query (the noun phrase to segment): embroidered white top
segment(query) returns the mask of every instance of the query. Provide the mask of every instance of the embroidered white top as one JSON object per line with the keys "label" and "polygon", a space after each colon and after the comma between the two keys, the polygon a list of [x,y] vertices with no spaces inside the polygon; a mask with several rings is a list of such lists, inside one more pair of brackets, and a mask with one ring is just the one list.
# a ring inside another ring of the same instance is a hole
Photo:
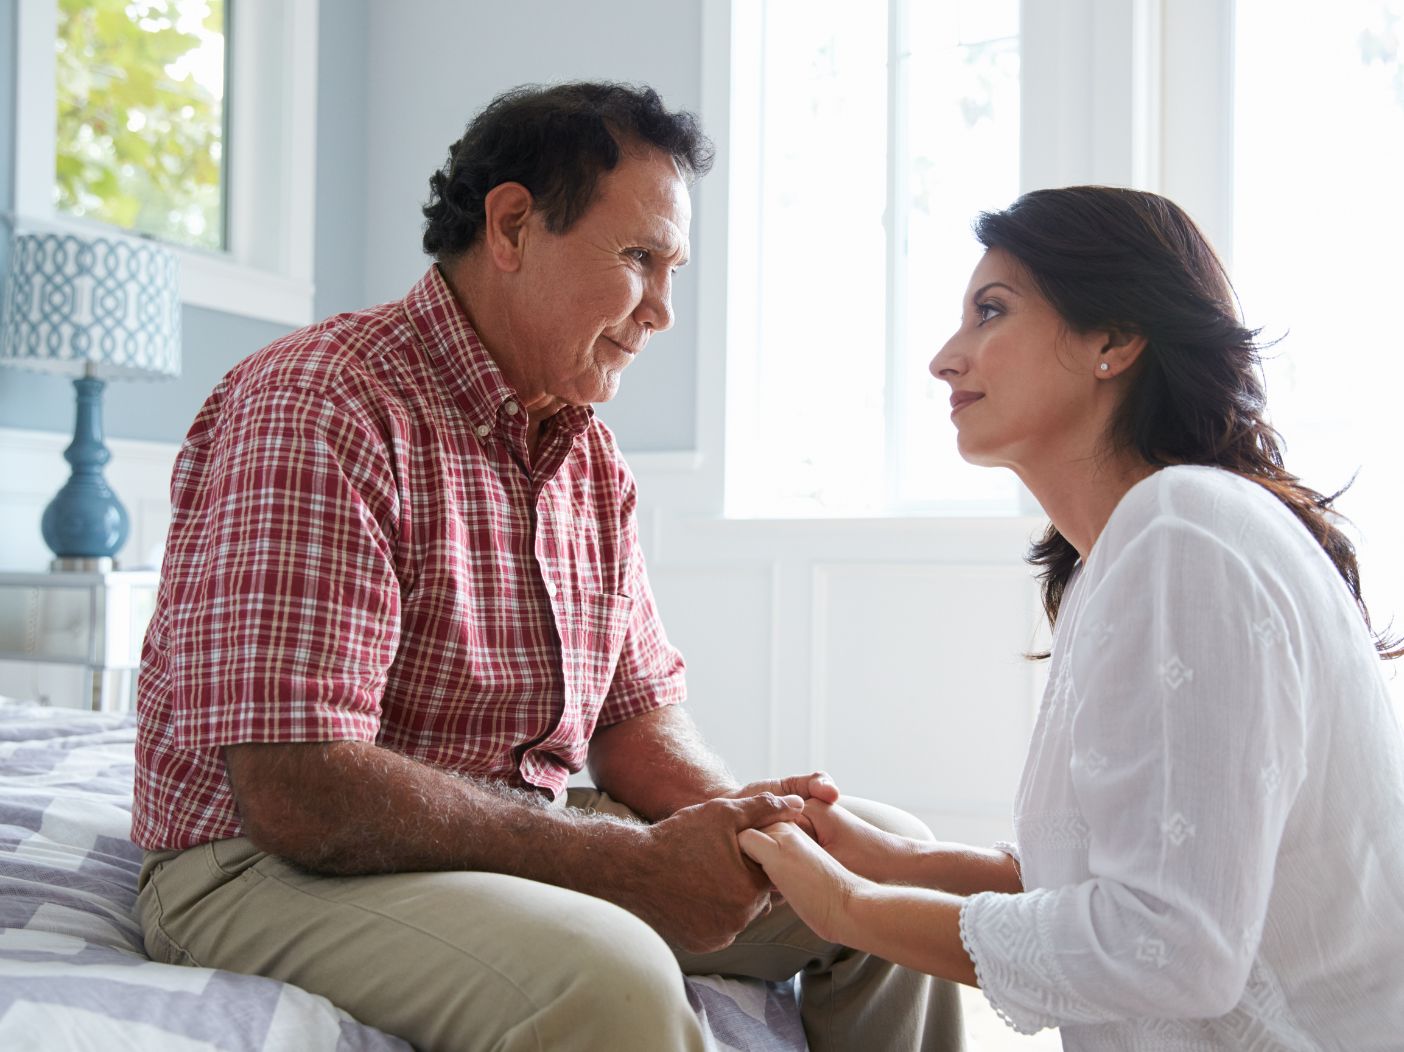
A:
{"label": "embroidered white top", "polygon": [[973,895],[961,911],[961,930],[985,994],[996,1011],[1022,1033],[1058,1025],[1065,1050],[1397,1050],[1404,1047],[1404,741],[1371,640],[1338,572],[1291,512],[1262,487],[1216,468],[1171,466],[1141,481],[1123,498],[1066,594],[1054,632],[1050,676],[1017,798],[1015,827],[1025,893]]}

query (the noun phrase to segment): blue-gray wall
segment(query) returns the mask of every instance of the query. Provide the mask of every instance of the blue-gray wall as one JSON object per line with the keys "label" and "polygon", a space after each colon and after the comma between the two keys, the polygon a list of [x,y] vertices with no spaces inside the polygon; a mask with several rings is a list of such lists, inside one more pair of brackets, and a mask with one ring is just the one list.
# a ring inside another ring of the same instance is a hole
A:
{"label": "blue-gray wall", "polygon": [[[363,278],[364,235],[360,218],[364,210],[366,137],[365,123],[367,0],[324,0],[320,7],[317,208],[315,254],[316,316],[364,306]],[[178,380],[156,383],[110,383],[104,397],[104,418],[108,437],[179,441],[211,389],[235,362],[288,331],[287,327],[207,309],[186,306],[183,311],[182,375]],[[0,367],[0,427],[69,432],[74,426],[74,394],[67,378]],[[17,0],[0,0],[0,98],[0,211],[14,211],[15,91],[15,28]],[[9,227],[0,228],[0,269],[8,264]]]}

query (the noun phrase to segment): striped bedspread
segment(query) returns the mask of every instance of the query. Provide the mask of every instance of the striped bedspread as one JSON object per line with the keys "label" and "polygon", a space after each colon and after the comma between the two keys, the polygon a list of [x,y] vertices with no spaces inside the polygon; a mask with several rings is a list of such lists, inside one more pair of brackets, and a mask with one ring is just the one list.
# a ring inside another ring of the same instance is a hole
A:
{"label": "striped bedspread", "polygon": [[[358,1022],[325,999],[279,981],[218,970],[165,965],[147,959],[134,910],[141,853],[128,839],[133,771],[134,718],[0,702],[0,1049],[213,1052],[377,1052],[409,1049],[404,1042]],[[687,979],[689,996],[718,1052],[801,1052],[806,1047],[791,986],[702,976]]]}

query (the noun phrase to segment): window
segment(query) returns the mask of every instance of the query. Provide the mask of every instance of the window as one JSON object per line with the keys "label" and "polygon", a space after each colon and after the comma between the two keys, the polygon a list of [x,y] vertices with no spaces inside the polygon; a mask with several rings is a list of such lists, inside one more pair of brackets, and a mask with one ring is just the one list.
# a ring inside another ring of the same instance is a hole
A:
{"label": "window", "polygon": [[1341,0],[1329,5],[1303,5],[1290,19],[1265,0],[1241,0],[1236,9],[1233,180],[1233,272],[1249,324],[1266,326],[1265,337],[1280,339],[1264,367],[1273,421],[1287,439],[1287,466],[1315,488],[1331,493],[1359,474],[1337,506],[1357,524],[1363,587],[1379,628],[1393,618],[1396,631],[1404,629],[1404,501],[1397,468],[1400,402],[1404,381],[1396,305],[1404,285],[1404,261],[1399,254],[1404,218],[1404,0]]}
{"label": "window", "polygon": [[59,0],[55,55],[57,123],[54,192],[55,209],[70,216],[87,217],[166,241],[217,250],[225,248],[224,101],[226,19],[224,0],[109,0],[101,4]]}
{"label": "window", "polygon": [[[713,227],[702,267],[720,239],[726,281],[704,280],[711,307],[726,312],[727,353],[720,382],[702,357],[703,442],[722,434],[720,467],[728,516],[948,513],[985,515],[1037,510],[1026,499],[978,488],[994,472],[960,472],[940,400],[922,370],[950,327],[974,252],[967,230],[972,215],[1035,187],[1093,182],[1139,187],[1167,194],[1194,217],[1229,264],[1248,322],[1281,339],[1264,365],[1273,420],[1287,440],[1287,464],[1315,488],[1332,492],[1360,473],[1338,508],[1355,522],[1365,595],[1379,623],[1404,628],[1404,502],[1393,463],[1404,366],[1392,312],[1404,275],[1398,250],[1404,219],[1404,0],[1343,0],[1339,4],[1282,6],[1267,0],[1132,0],[1120,5],[1051,0],[1015,5],[890,3],[884,7],[769,0],[728,5],[728,24],[704,20],[714,54],[724,47],[728,66],[712,64],[709,125],[720,124],[725,145],[714,178],[726,180],[726,228]],[[943,163],[943,216],[922,211],[920,164]],[[1394,675],[1394,690],[1404,706],[1404,676]],[[953,106],[980,120],[951,120]],[[724,73],[727,107],[716,101]]]}
{"label": "window", "polygon": [[[316,122],[318,0],[106,0],[98,5],[55,0],[29,0],[19,5],[15,200],[19,228],[60,229],[106,223],[170,240],[180,260],[184,302],[292,325],[311,322]],[[85,121],[80,100],[91,106],[95,93],[103,105],[123,108]],[[153,143],[145,133],[169,120]]]}
{"label": "window", "polygon": [[[1011,473],[970,467],[956,454],[944,385],[927,376],[927,364],[958,324],[961,293],[981,252],[969,229],[978,211],[1004,207],[1030,187],[1099,182],[1157,187],[1161,178],[1162,108],[1209,85],[1201,68],[1161,89],[1161,45],[1202,59],[1199,19],[1213,21],[1213,0],[1177,0],[1177,40],[1171,41],[1159,0],[1090,5],[1080,0],[954,0],[945,4],[892,0],[883,5],[791,0],[718,1],[704,6],[704,116],[709,129],[720,129],[723,150],[702,192],[706,201],[725,183],[725,223],[713,224],[705,204],[699,211],[699,261],[725,273],[701,281],[705,308],[725,314],[725,364],[702,361],[702,451],[728,516],[1008,515],[1037,513],[1036,506]],[[1203,143],[1191,136],[1191,144],[1170,154],[1165,170],[1200,165]]]}
{"label": "window", "polygon": [[1019,188],[1020,97],[1018,0],[972,0],[941,5],[894,0],[884,7],[833,0],[768,0],[735,7],[737,45],[731,75],[741,106],[733,105],[732,165],[749,173],[732,183],[732,262],[754,272],[730,307],[744,315],[752,346],[731,349],[728,364],[728,507],[749,515],[855,515],[940,508],[970,513],[1014,510],[1018,488],[1012,474],[974,469],[959,459],[950,438],[944,387],[927,376],[927,364],[956,325],[962,290],[981,252],[969,229],[976,211],[1012,202]]}

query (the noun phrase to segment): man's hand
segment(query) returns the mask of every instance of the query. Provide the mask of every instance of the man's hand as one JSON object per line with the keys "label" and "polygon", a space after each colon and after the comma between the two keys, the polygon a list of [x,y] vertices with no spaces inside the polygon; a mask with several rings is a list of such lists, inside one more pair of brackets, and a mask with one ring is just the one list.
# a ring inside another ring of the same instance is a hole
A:
{"label": "man's hand", "polygon": [[743,798],[766,792],[783,796],[794,795],[803,798],[806,804],[806,813],[797,819],[798,824],[809,835],[817,838],[817,833],[808,816],[807,806],[811,800],[829,804],[835,804],[840,796],[839,789],[826,772],[818,771],[809,774],[757,781],[726,794],[729,798]]}
{"label": "man's hand", "polygon": [[764,792],[742,799],[719,798],[682,809],[648,828],[648,843],[631,887],[615,899],[654,927],[673,946],[696,954],[726,948],[746,925],[769,909],[770,882],[761,870],[742,855],[737,838],[740,831],[791,823],[802,816],[803,798]]}
{"label": "man's hand", "polygon": [[763,829],[744,830],[737,837],[744,853],[763,867],[767,876],[804,923],[821,938],[832,942],[845,943],[849,941],[849,906],[858,890],[864,883],[861,878],[850,872],[792,824],[787,823]]}

